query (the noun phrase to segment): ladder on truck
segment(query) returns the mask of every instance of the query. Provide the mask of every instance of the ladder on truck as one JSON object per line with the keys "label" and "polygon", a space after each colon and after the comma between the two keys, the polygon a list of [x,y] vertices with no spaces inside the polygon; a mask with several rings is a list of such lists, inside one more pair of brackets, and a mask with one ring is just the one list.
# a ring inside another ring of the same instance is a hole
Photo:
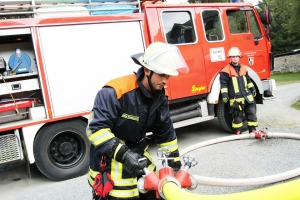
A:
{"label": "ladder on truck", "polygon": [[154,3],[162,3],[161,0],[101,0],[16,0],[4,1],[0,0],[0,20],[10,19],[33,18],[58,17],[86,16],[93,15],[125,14],[128,13],[142,13],[141,6],[145,4]]}

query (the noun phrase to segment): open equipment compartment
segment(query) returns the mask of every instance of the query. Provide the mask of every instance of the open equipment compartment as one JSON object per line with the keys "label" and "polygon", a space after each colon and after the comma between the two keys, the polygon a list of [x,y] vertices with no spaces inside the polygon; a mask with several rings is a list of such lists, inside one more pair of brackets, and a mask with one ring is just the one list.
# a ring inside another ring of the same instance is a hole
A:
{"label": "open equipment compartment", "polygon": [[2,61],[2,66],[6,66],[1,70],[0,87],[0,124],[36,118],[37,114],[32,113],[37,107],[42,114],[39,117],[45,118],[45,109],[38,108],[38,106],[42,106],[42,95],[39,80],[37,64],[36,63],[34,50],[30,28],[21,28],[19,29],[4,29],[0,30],[0,61]]}

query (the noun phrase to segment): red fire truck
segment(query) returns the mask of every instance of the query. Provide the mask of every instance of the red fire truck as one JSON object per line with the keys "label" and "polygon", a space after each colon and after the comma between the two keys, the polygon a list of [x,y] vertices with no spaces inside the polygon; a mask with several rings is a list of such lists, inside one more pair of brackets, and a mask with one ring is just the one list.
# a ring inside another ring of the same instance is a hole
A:
{"label": "red fire truck", "polygon": [[259,15],[254,6],[249,3],[209,3],[187,4],[169,4],[153,1],[142,2],[118,1],[118,3],[100,0],[22,0],[18,1],[0,1],[0,70],[1,74],[0,87],[0,165],[25,159],[28,166],[34,162],[43,174],[53,180],[64,180],[85,174],[88,168],[89,144],[86,134],[87,119],[96,93],[108,80],[123,75],[130,74],[138,69],[129,56],[144,51],[149,44],[155,41],[161,41],[178,46],[190,69],[189,73],[170,78],[167,88],[169,96],[171,117],[176,128],[218,118],[225,131],[231,132],[231,118],[228,112],[228,106],[220,101],[219,71],[229,62],[225,55],[231,47],[236,46],[244,53],[241,62],[249,66],[249,73],[258,92],[255,103],[262,104],[264,99],[272,97],[272,92],[275,88],[275,81],[269,79],[274,60],[269,35],[269,26],[272,18],[267,5],[264,14]]}

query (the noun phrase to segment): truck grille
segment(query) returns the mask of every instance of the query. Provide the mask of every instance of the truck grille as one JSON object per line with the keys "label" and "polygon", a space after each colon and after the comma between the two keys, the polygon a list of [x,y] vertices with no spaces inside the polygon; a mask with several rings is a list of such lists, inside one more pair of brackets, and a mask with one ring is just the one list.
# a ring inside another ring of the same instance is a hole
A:
{"label": "truck grille", "polygon": [[0,164],[9,162],[22,159],[21,158],[21,149],[19,145],[20,143],[19,139],[16,135],[12,134],[8,134],[10,135],[6,135],[0,136]]}

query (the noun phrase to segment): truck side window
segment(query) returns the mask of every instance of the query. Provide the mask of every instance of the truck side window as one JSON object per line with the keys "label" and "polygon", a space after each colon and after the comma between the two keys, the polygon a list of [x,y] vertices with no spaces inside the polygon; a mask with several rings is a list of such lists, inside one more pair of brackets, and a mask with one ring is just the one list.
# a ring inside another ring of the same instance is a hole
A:
{"label": "truck side window", "polygon": [[252,34],[255,39],[258,39],[262,37],[261,34],[261,32],[258,25],[257,20],[253,14],[253,12],[252,11],[248,11],[248,15],[250,23],[250,29]]}
{"label": "truck side window", "polygon": [[244,33],[248,32],[248,28],[246,18],[245,12],[244,11],[236,10],[234,11],[227,11],[228,25],[229,23],[230,32],[233,33]]}
{"label": "truck side window", "polygon": [[206,39],[209,41],[220,41],[224,39],[223,29],[222,26],[219,13],[217,10],[207,10],[202,12],[202,17],[205,31]]}
{"label": "truck side window", "polygon": [[171,44],[175,44],[192,43],[196,41],[195,30],[190,12],[186,11],[174,11],[170,12],[163,12],[162,15],[162,19],[163,23],[164,33],[167,43]]}

